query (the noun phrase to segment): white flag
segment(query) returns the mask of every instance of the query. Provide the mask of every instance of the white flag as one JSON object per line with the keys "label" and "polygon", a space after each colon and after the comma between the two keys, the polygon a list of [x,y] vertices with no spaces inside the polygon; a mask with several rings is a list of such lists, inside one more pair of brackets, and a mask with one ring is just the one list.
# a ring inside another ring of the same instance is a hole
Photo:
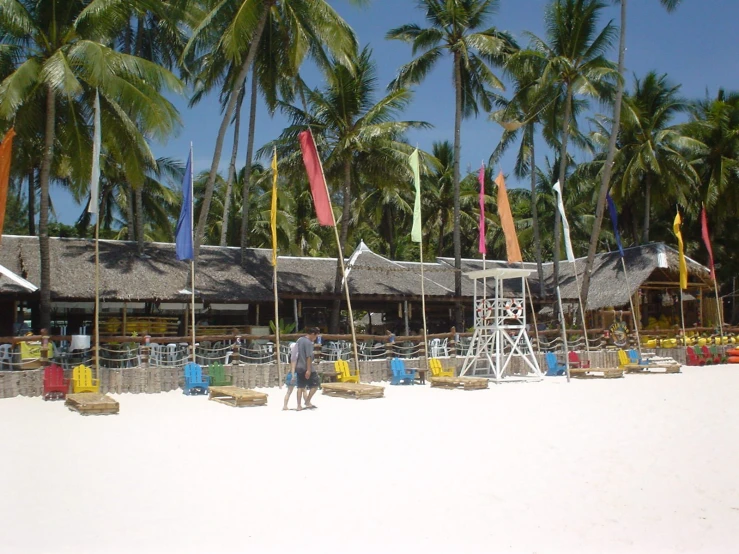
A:
{"label": "white flag", "polygon": [[558,207],[561,215],[564,232],[565,245],[567,258],[569,262],[575,262],[575,258],[572,247],[570,236],[570,231],[568,221],[566,216],[559,180],[554,184],[553,188],[557,196]]}
{"label": "white flag", "polygon": [[99,201],[98,199],[99,193],[100,165],[101,143],[100,105],[97,90],[94,105],[94,131],[93,142],[92,165],[90,191],[90,200],[88,212],[92,214],[97,214]]}

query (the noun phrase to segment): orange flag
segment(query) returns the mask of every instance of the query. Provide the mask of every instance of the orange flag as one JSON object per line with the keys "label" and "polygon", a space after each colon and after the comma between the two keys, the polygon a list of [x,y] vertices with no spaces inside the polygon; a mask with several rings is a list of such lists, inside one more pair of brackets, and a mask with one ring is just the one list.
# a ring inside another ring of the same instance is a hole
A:
{"label": "orange flag", "polygon": [[2,237],[6,209],[7,193],[8,193],[10,169],[12,153],[12,142],[16,133],[12,127],[6,134],[0,146],[0,237]]}
{"label": "orange flag", "polygon": [[523,262],[522,258],[507,193],[503,174],[501,171],[494,181],[498,187],[497,199],[499,220],[505,236],[508,263]]}

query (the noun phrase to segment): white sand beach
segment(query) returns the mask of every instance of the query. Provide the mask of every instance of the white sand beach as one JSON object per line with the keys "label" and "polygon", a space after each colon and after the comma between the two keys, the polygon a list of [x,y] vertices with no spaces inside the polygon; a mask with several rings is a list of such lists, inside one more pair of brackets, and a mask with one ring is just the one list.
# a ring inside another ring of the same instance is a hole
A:
{"label": "white sand beach", "polygon": [[739,536],[739,366],[687,367],[677,375],[631,375],[619,380],[572,380],[548,378],[542,383],[493,385],[486,391],[440,391],[427,386],[387,387],[385,399],[359,401],[315,395],[316,410],[281,412],[284,390],[270,389],[267,407],[232,408],[178,391],[156,395],[115,395],[122,407],[118,416],[80,416],[60,403],[22,397],[0,400],[3,446],[0,456],[0,550],[4,553],[209,553],[264,552],[335,553],[360,552],[665,552],[736,552]]}

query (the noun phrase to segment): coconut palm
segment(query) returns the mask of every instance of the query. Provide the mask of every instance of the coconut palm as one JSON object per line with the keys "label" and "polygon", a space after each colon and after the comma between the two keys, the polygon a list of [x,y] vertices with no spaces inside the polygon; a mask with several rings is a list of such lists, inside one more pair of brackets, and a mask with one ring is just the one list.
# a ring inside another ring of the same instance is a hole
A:
{"label": "coconut palm", "polygon": [[[408,24],[393,29],[387,33],[387,38],[401,40],[412,45],[414,56],[420,52],[416,58],[401,68],[391,87],[405,87],[421,83],[445,52],[451,54],[453,61],[453,80],[455,93],[454,160],[453,178],[454,198],[453,236],[455,264],[455,295],[461,298],[460,174],[461,132],[462,118],[477,114],[481,106],[486,112],[492,109],[496,98],[489,89],[504,89],[503,83],[491,70],[490,66],[501,65],[517,46],[510,35],[493,27],[486,28],[490,17],[498,8],[499,0],[418,0],[418,7],[425,12],[429,27],[423,28],[415,24]],[[461,304],[456,303],[456,328],[463,328]]]}
{"label": "coconut palm", "polygon": [[[613,124],[609,136],[607,152],[605,163],[601,176],[601,180],[596,207],[595,218],[588,250],[581,294],[582,301],[587,305],[587,301],[591,274],[605,210],[606,199],[610,185],[612,166],[616,149],[616,142],[620,125],[621,105],[624,88],[624,65],[626,46],[627,9],[627,0],[613,0],[620,3],[620,31],[618,61],[618,78],[613,110]],[[660,0],[661,4],[669,11],[673,11],[682,0]]]}
{"label": "coconut palm", "polygon": [[[194,242],[196,258],[203,237],[226,132],[231,121],[241,91],[260,45],[262,35],[268,21],[271,10],[277,5],[277,0],[226,0],[208,5],[211,7],[196,26],[185,50],[185,55],[211,50],[214,56],[238,67],[224,112],[223,117],[215,143],[213,159],[206,184]],[[325,0],[284,0],[281,5],[291,16],[301,37],[294,36],[296,47],[305,46],[309,36],[311,43],[323,43],[330,52],[344,62],[356,49],[356,40],[350,28]]]}
{"label": "coconut palm", "polygon": [[[650,222],[652,218],[652,196],[664,199],[660,204],[677,202],[682,205],[688,205],[687,199],[695,189],[700,178],[688,160],[700,152],[704,146],[699,142],[683,135],[678,128],[669,126],[674,116],[688,110],[688,103],[679,96],[680,85],[674,86],[667,81],[667,76],[650,72],[642,79],[635,78],[634,93],[625,96],[622,105],[621,127],[617,144],[618,149],[614,159],[614,170],[619,179],[614,185],[614,196],[643,208],[643,243],[649,242]],[[667,198],[674,202],[664,202]]]}
{"label": "coconut palm", "polygon": [[[603,56],[611,46],[615,37],[616,28],[609,22],[602,29],[598,30],[600,13],[607,5],[599,0],[554,0],[547,8],[545,14],[546,41],[528,32],[532,47],[515,55],[509,64],[514,68],[531,64],[543,67],[540,80],[564,99],[564,113],[561,123],[559,160],[560,158],[559,181],[564,195],[566,170],[568,159],[567,148],[571,133],[573,102],[576,96],[586,96],[602,99],[607,98],[616,77],[615,66]],[[558,281],[559,262],[561,241],[560,216],[555,212],[554,280]]]}
{"label": "coconut palm", "polygon": [[[153,160],[141,128],[156,138],[168,135],[180,122],[176,110],[159,92],[164,89],[180,92],[181,86],[175,76],[155,64],[137,57],[117,52],[109,47],[111,28],[117,26],[119,11],[102,0],[69,0],[63,3],[26,0],[0,0],[0,25],[6,52],[12,50],[15,62],[11,71],[0,84],[0,119],[12,120],[24,105],[35,105],[35,110],[44,114],[43,146],[39,163],[40,202],[39,223],[40,270],[40,325],[48,327],[50,322],[50,288],[51,272],[48,235],[49,189],[53,164],[63,156],[66,176],[76,184],[89,182],[91,142],[89,121],[96,88],[100,94],[103,129],[117,140],[117,152],[131,176],[145,172],[137,169],[143,151]],[[115,149],[116,145],[109,139],[107,146]]]}
{"label": "coconut palm", "polygon": [[[297,134],[310,126],[324,161],[324,170],[329,184],[341,193],[336,195],[342,202],[339,234],[340,254],[347,254],[347,243],[352,215],[352,201],[359,185],[372,186],[371,182],[363,181],[358,176],[377,174],[386,171],[394,172],[402,167],[410,177],[407,159],[412,150],[408,144],[402,141],[404,132],[410,129],[429,128],[428,124],[415,121],[396,121],[396,117],[410,103],[411,93],[405,89],[397,89],[375,102],[373,98],[377,81],[375,64],[371,61],[371,50],[366,47],[348,67],[337,60],[328,68],[324,68],[327,85],[325,89],[304,91],[309,112],[286,104],[282,108],[292,118],[292,125],[284,130],[276,144],[279,157],[287,167],[300,163],[300,157],[296,156]],[[342,276],[338,262],[334,292],[336,296],[331,322],[331,329],[338,329],[339,308]],[[260,151],[260,155],[268,154],[273,145],[268,145]]]}

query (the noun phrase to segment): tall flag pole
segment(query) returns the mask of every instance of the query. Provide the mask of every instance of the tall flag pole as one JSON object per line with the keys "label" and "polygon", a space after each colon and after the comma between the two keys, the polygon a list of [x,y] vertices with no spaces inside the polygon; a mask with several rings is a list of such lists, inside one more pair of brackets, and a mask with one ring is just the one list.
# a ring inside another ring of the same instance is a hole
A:
{"label": "tall flag pole", "polygon": [[573,271],[575,278],[584,336],[587,356],[589,354],[589,342],[586,324],[585,313],[585,308],[583,305],[576,259],[574,253],[571,241],[569,224],[565,212],[560,182],[558,180],[553,187],[558,199],[558,207],[561,217],[563,226],[566,252],[568,261],[572,264]]}
{"label": "tall flag pole", "polygon": [[358,377],[360,373],[359,359],[355,328],[352,311],[348,280],[344,264],[344,255],[330,200],[328,187],[311,129],[299,133],[298,137],[300,143],[303,159],[310,185],[318,222],[321,226],[333,226],[338,252],[338,258],[341,274],[345,276],[344,287],[351,332],[356,373]]}
{"label": "tall flag pole", "polygon": [[271,165],[272,173],[272,191],[270,220],[272,240],[272,255],[273,277],[275,331],[276,360],[278,372],[279,386],[282,387],[283,377],[280,354],[279,306],[277,268],[277,190],[278,172],[276,148],[274,148]]}
{"label": "tall flag pole", "polygon": [[632,322],[634,326],[636,335],[637,348],[641,357],[641,342],[639,332],[639,327],[633,299],[631,293],[631,288],[628,274],[625,262],[625,254],[623,249],[619,230],[618,229],[618,218],[616,206],[611,196],[608,192],[606,197],[608,208],[612,223],[615,238],[618,248],[620,256],[622,268],[624,273],[627,291],[632,317]]}
{"label": "tall flag pole", "polygon": [[13,127],[6,133],[0,145],[0,240],[1,242],[5,216],[10,172],[12,156],[12,147],[13,139],[16,134]]}
{"label": "tall flag pole", "polygon": [[722,307],[720,302],[712,249],[705,205],[703,205],[701,215],[701,231],[703,240],[709,255],[709,261],[710,275],[713,281],[716,298],[716,303],[717,317],[721,341],[723,345],[724,339],[723,329],[724,319],[723,321]]}
{"label": "tall flag pole", "polygon": [[100,379],[100,374],[99,355],[100,351],[99,330],[99,291],[100,287],[99,264],[99,193],[100,167],[101,141],[100,105],[99,98],[99,93],[96,89],[94,104],[93,145],[91,172],[90,199],[88,209],[88,213],[95,214],[96,219],[95,226],[95,293],[94,316],[94,354],[93,358],[95,371],[97,378]]}
{"label": "tall flag pole", "polygon": [[684,245],[681,230],[682,220],[678,208],[673,225],[673,230],[678,242],[679,265],[680,297],[681,319],[682,325],[684,347],[687,346],[687,337],[685,324],[683,290],[687,289],[688,283],[687,266],[684,254]]}
{"label": "tall flag pole", "polygon": [[176,256],[178,260],[189,260],[191,268],[191,307],[192,319],[191,324],[192,362],[196,360],[195,350],[196,346],[195,339],[195,273],[193,239],[194,222],[193,195],[193,147],[191,142],[189,155],[186,166],[182,185],[183,201],[175,232]]}
{"label": "tall flag pole", "polygon": [[413,173],[415,193],[413,219],[413,223],[411,233],[411,240],[419,244],[421,271],[421,290],[422,312],[424,350],[426,354],[425,358],[426,362],[426,370],[429,371],[429,359],[428,350],[429,346],[427,334],[427,327],[425,297],[425,282],[423,252],[422,227],[420,178],[419,157],[418,147],[409,157],[409,162]]}

